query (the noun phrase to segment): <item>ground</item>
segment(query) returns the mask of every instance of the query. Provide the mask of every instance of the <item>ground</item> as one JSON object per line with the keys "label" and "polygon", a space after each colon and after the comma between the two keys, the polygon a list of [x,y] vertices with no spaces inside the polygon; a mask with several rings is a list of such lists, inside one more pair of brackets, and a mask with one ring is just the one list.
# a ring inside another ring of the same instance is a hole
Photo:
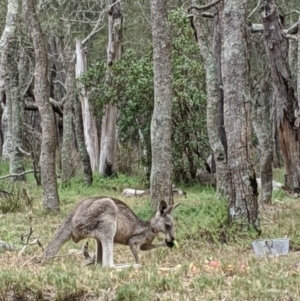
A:
{"label": "ground", "polygon": [[[260,207],[261,216],[262,238],[290,237],[291,243],[290,253],[286,256],[274,258],[255,258],[250,242],[257,238],[254,233],[241,233],[236,229],[226,226],[226,203],[215,194],[212,188],[197,186],[186,188],[188,198],[176,198],[176,202],[183,203],[174,214],[176,222],[176,230],[179,249],[162,248],[146,252],[140,253],[141,267],[125,269],[120,271],[103,269],[99,267],[86,266],[81,252],[82,242],[76,244],[68,241],[53,262],[42,266],[35,263],[35,257],[42,253],[42,248],[35,243],[24,248],[26,237],[21,242],[21,236],[29,232],[30,226],[34,230],[28,242],[33,242],[36,237],[45,247],[53,236],[57,227],[71,210],[76,202],[85,197],[105,195],[116,197],[124,201],[144,219],[151,215],[148,198],[125,198],[121,196],[121,189],[131,187],[142,188],[140,183],[134,179],[123,176],[113,180],[96,177],[92,187],[86,188],[80,183],[80,179],[75,179],[69,188],[59,190],[61,202],[61,212],[57,215],[45,213],[42,209],[41,189],[36,187],[30,175],[28,181],[15,191],[26,189],[29,199],[20,194],[19,201],[13,206],[14,199],[10,199],[13,212],[3,213],[8,207],[3,205],[4,199],[0,199],[0,239],[14,245],[15,251],[0,252],[0,300],[137,300],[142,301],[155,300],[221,300],[226,301],[241,300],[276,300],[285,301],[300,300],[299,272],[300,268],[300,241],[298,231],[300,227],[300,200],[282,191],[274,192],[273,205]],[[114,256],[116,263],[133,263],[133,258],[128,247],[115,245]],[[94,251],[94,243],[90,241],[91,251]],[[2,188],[7,188],[2,182]]]}

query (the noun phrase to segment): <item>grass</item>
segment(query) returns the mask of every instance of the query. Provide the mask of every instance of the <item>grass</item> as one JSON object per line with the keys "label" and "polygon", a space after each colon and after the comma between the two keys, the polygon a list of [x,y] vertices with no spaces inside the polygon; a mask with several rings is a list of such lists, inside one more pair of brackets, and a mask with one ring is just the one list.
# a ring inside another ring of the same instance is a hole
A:
{"label": "grass", "polygon": [[[117,179],[111,180],[96,176],[92,187],[84,187],[78,179],[74,179],[68,188],[59,188],[61,204],[61,212],[57,215],[45,213],[42,208],[42,190],[36,187],[31,175],[22,187],[17,187],[21,192],[25,187],[31,202],[24,202],[21,193],[17,202],[20,206],[13,205],[10,211],[7,204],[4,214],[0,208],[0,239],[15,246],[15,251],[0,253],[0,300],[112,300],[116,301],[137,300],[145,301],[152,300],[228,300],[254,300],[258,301],[273,300],[300,300],[299,287],[299,274],[300,268],[299,255],[296,251],[300,249],[300,205],[297,199],[291,197],[282,191],[274,193],[272,205],[261,207],[262,238],[274,238],[288,235],[291,240],[291,253],[287,256],[275,258],[258,258],[254,256],[250,244],[255,238],[252,233],[240,233],[233,228],[226,225],[227,208],[225,202],[217,197],[212,189],[199,186],[187,188],[187,198],[179,198],[175,200],[182,203],[174,213],[179,249],[162,248],[146,252],[140,253],[142,267],[138,269],[130,268],[120,271],[103,269],[99,267],[85,266],[81,251],[84,241],[77,244],[70,242],[66,243],[53,263],[40,266],[31,258],[42,253],[42,249],[36,244],[28,246],[24,249],[20,237],[32,227],[33,231],[30,242],[37,238],[45,246],[53,236],[56,228],[63,220],[77,201],[88,196],[107,195],[116,197],[126,202],[141,217],[145,219],[151,216],[148,198],[123,198],[120,193],[124,187],[142,188],[142,184],[137,179],[121,176]],[[115,245],[114,256],[116,263],[132,263],[133,259],[128,247]],[[0,181],[1,189],[7,188],[7,182]],[[214,260],[220,263],[213,267]],[[92,240],[90,244],[92,251],[94,246]]]}

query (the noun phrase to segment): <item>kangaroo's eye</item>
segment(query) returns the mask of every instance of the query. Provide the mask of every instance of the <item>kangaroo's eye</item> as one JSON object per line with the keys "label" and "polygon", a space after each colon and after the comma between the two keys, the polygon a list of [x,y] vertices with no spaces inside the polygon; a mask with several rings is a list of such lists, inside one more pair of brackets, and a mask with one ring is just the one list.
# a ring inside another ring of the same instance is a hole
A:
{"label": "kangaroo's eye", "polygon": [[167,224],[165,224],[166,229],[171,229],[171,225]]}

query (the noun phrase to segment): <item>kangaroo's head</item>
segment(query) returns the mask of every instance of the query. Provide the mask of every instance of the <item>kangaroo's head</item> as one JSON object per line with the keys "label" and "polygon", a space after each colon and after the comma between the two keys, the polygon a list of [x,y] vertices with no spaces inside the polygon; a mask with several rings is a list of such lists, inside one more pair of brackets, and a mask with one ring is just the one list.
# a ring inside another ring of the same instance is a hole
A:
{"label": "kangaroo's head", "polygon": [[168,247],[173,247],[175,239],[174,222],[173,218],[171,214],[176,207],[180,205],[180,203],[179,203],[175,205],[168,205],[165,201],[161,201],[159,204],[157,213],[154,217],[151,222],[151,226],[158,232],[164,233],[165,235],[165,241]]}

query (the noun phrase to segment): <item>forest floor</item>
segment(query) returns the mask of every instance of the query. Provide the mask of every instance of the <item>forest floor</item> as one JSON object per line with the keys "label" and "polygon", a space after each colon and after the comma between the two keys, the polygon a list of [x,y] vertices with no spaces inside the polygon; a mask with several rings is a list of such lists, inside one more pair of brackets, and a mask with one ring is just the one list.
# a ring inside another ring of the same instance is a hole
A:
{"label": "forest floor", "polygon": [[[260,258],[255,256],[250,243],[257,238],[254,233],[242,232],[226,225],[226,217],[227,211],[225,202],[217,197],[212,188],[202,187],[198,185],[186,189],[187,198],[176,198],[176,202],[182,203],[174,213],[179,248],[175,249],[162,248],[140,253],[141,267],[122,270],[112,270],[91,266],[86,266],[81,251],[84,241],[76,244],[70,241],[65,245],[53,262],[42,266],[37,264],[34,259],[42,253],[42,248],[36,244],[25,245],[27,240],[25,235],[32,226],[33,232],[29,240],[30,244],[37,238],[45,247],[53,236],[57,227],[71,210],[76,202],[85,197],[106,195],[116,197],[126,202],[142,218],[150,218],[149,198],[125,198],[120,195],[123,188],[142,188],[141,184],[135,179],[122,176],[113,180],[96,177],[92,187],[86,188],[76,178],[68,188],[59,188],[61,211],[58,215],[44,213],[42,209],[41,188],[37,188],[30,174],[27,182],[14,191],[20,191],[20,196],[9,199],[9,207],[4,198],[0,198],[0,239],[14,245],[14,250],[0,253],[0,300],[113,300],[117,301],[136,300],[142,301],[155,300],[242,300],[256,301],[275,300],[285,301],[300,300],[300,251],[300,239],[299,235],[300,225],[300,205],[299,198],[295,198],[282,191],[274,192],[272,205],[260,208],[262,234],[261,238],[277,238],[286,236],[290,237],[290,253],[286,256],[271,258]],[[114,251],[115,263],[133,263],[133,258],[128,247],[116,245]],[[1,181],[0,188],[7,189],[8,182]],[[24,188],[30,199],[24,198]],[[91,241],[90,248],[94,251],[94,245]],[[2,175],[7,171],[1,169]]]}

